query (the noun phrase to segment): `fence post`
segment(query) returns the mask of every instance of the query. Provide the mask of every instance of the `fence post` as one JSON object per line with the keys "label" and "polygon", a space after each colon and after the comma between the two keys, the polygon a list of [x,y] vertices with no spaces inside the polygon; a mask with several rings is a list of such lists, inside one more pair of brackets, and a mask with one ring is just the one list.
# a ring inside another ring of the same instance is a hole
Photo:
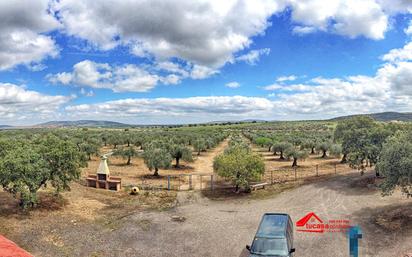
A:
{"label": "fence post", "polygon": [[211,189],[213,192],[214,188],[214,175],[211,175]]}
{"label": "fence post", "polygon": [[170,179],[170,175],[168,175],[167,180],[168,178],[167,182],[167,184],[168,182],[167,187],[170,192],[171,188]]}
{"label": "fence post", "polygon": [[271,184],[273,184],[273,169],[271,172]]}
{"label": "fence post", "polygon": [[295,181],[297,180],[297,169],[298,168],[294,167]]}
{"label": "fence post", "polygon": [[317,164],[316,166],[316,176],[318,176],[318,170],[319,166]]}
{"label": "fence post", "polygon": [[192,175],[189,175],[189,190],[190,190],[194,189],[192,187]]}

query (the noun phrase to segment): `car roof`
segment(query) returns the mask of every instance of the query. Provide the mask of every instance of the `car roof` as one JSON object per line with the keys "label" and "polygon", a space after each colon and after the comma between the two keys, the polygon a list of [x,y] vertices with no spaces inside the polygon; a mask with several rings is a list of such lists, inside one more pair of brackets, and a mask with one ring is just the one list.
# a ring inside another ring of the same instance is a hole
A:
{"label": "car roof", "polygon": [[263,216],[256,234],[256,237],[271,238],[282,238],[286,237],[286,232],[288,224],[289,216],[288,214],[280,213],[267,213],[263,215]]}

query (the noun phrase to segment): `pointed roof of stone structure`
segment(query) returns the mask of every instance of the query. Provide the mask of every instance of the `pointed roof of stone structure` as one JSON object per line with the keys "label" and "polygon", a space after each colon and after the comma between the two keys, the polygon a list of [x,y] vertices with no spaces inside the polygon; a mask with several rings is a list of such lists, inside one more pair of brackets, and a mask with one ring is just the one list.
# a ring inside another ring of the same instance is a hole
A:
{"label": "pointed roof of stone structure", "polygon": [[109,166],[108,168],[107,161],[107,156],[105,155],[104,154],[101,158],[101,159],[97,172],[97,174],[104,174],[109,175],[110,173]]}

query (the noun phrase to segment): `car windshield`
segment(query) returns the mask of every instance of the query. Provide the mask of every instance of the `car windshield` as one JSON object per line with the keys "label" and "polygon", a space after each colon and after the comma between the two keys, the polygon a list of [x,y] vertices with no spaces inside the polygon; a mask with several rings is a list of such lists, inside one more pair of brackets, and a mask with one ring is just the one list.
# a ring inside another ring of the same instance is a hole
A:
{"label": "car windshield", "polygon": [[280,237],[285,236],[285,233],[288,219],[287,216],[283,215],[264,215],[264,216],[260,225],[257,232],[256,237],[264,238],[271,237]]}
{"label": "car windshield", "polygon": [[287,243],[285,238],[260,238],[256,237],[252,245],[251,252],[254,254],[272,256],[287,256],[288,254],[288,250]]}

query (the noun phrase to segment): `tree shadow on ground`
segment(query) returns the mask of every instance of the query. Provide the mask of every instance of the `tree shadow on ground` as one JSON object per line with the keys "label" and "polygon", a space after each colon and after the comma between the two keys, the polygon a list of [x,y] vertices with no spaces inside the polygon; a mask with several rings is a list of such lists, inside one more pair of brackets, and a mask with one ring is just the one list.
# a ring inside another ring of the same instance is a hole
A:
{"label": "tree shadow on ground", "polygon": [[0,192],[0,217],[8,217],[12,216],[18,219],[25,219],[30,218],[30,212],[37,211],[55,211],[60,210],[69,203],[68,201],[61,196],[57,196],[50,192],[38,192],[38,201],[37,205],[33,208],[26,210],[22,209],[19,204],[19,200],[12,197],[12,195],[6,192]]}
{"label": "tree shadow on ground", "polygon": [[254,191],[242,190],[239,192],[235,192],[235,187],[226,185],[222,189],[215,185],[215,189],[213,191],[209,189],[200,191],[203,196],[211,200],[222,201],[231,200],[254,199],[264,199],[269,198],[284,191],[295,188],[301,184],[300,182],[289,182],[285,183],[279,183],[271,185],[266,185],[265,189],[261,189]]}
{"label": "tree shadow on ground", "polygon": [[349,195],[372,194],[376,194],[380,192],[379,188],[372,182],[375,175],[370,173],[362,175],[356,173],[342,174],[338,174],[333,176],[327,175],[315,177],[308,178],[304,179],[305,183],[310,183],[315,181],[317,187],[323,187],[332,190],[337,191],[342,194]]}
{"label": "tree shadow on ground", "polygon": [[156,176],[152,174],[146,174],[137,176],[138,178],[152,180],[158,179],[156,180],[163,179],[167,178],[167,175],[163,175],[159,173],[160,174]]}
{"label": "tree shadow on ground", "polygon": [[132,162],[129,164],[128,165],[126,160],[125,162],[117,163],[109,163],[110,166],[123,167],[130,167],[137,166],[136,164],[135,166],[133,162]]}
{"label": "tree shadow on ground", "polygon": [[273,161],[281,163],[290,162],[292,162],[292,160],[286,158],[284,159],[280,159],[279,157],[271,155],[271,157],[269,158],[265,158],[266,161]]}
{"label": "tree shadow on ground", "polygon": [[248,197],[252,194],[243,190],[239,192],[235,192],[235,190],[233,186],[232,187],[220,188],[216,188],[213,190],[207,189],[209,190],[202,190],[201,192],[202,196],[203,196],[211,200],[219,200],[223,201],[226,200],[243,199]]}
{"label": "tree shadow on ground", "polygon": [[189,165],[185,165],[181,164],[177,167],[174,165],[173,165],[167,170],[183,171],[183,173],[186,169],[187,171],[188,172],[192,172],[193,169],[194,171],[194,167],[193,167]]}
{"label": "tree shadow on ground", "polygon": [[360,209],[359,211],[355,212],[351,215],[351,219],[359,222],[364,235],[365,235],[362,240],[365,240],[368,245],[368,248],[378,249],[377,252],[381,249],[385,249],[392,244],[396,243],[398,241],[412,236],[412,201],[408,201],[407,203],[399,203],[381,207],[370,208],[370,207]]}

